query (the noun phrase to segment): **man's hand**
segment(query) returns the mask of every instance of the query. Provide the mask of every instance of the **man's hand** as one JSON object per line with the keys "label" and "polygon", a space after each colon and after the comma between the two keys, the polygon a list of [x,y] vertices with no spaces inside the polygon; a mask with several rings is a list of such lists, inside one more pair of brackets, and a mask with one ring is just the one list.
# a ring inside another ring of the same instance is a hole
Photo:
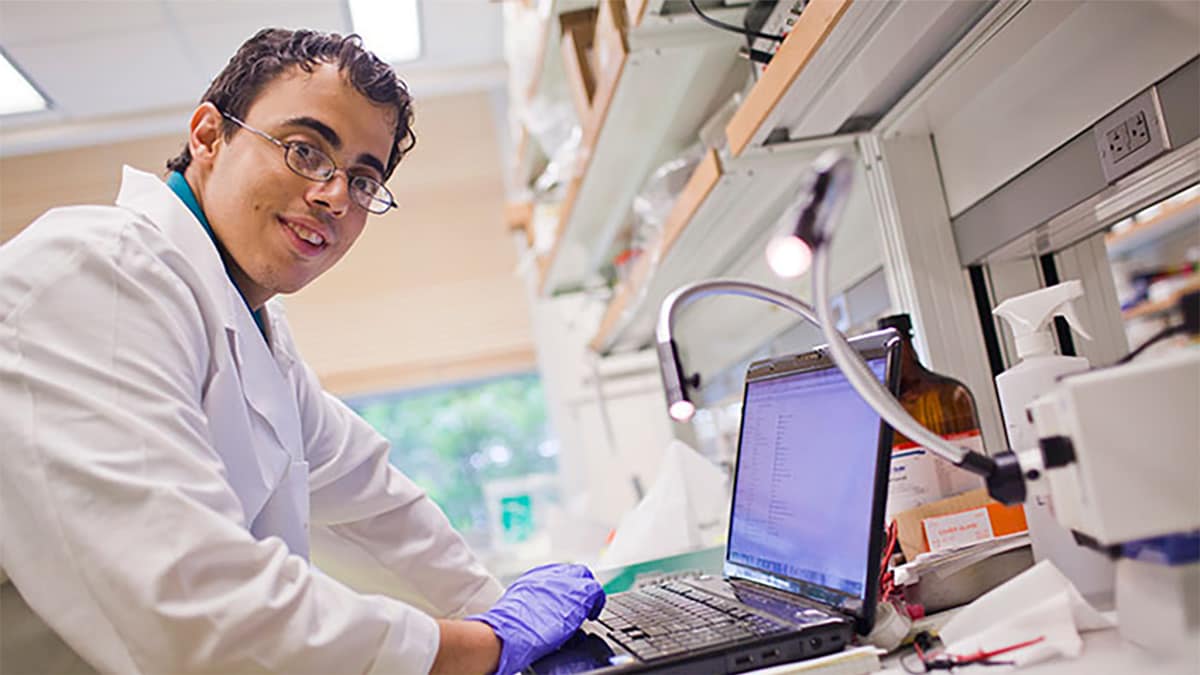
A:
{"label": "man's hand", "polygon": [[605,601],[605,595],[600,585],[586,567],[579,565],[553,564],[532,569],[517,579],[494,606],[485,613],[469,617],[467,621],[478,621],[491,627],[502,644],[499,662],[496,668],[497,675],[513,675],[544,655],[556,650],[579,628],[585,618],[597,619]]}

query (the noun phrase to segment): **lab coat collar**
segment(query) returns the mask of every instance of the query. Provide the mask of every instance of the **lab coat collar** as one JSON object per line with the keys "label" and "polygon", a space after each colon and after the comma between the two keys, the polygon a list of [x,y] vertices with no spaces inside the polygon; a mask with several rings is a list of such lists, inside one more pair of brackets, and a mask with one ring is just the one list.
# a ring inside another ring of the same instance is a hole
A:
{"label": "lab coat collar", "polygon": [[[246,320],[250,321],[254,333],[260,332],[240,292],[229,277],[216,245],[203,225],[167,184],[156,176],[124,165],[121,187],[116,201],[117,205],[144,215],[183,250],[200,276],[208,293],[215,297],[225,297],[227,304],[222,314],[227,329],[239,333],[246,332]],[[263,306],[267,329],[265,337],[272,352],[278,354],[276,347],[278,304],[271,302]],[[294,361],[289,356],[280,359],[282,365],[290,367]]]}
{"label": "lab coat collar", "polygon": [[121,187],[116,201],[117,205],[143,215],[160,230],[186,254],[192,267],[196,271],[210,296],[225,298],[226,304],[221,312],[226,328],[235,332],[240,332],[240,315],[244,312],[253,324],[253,320],[229,277],[214,243],[188,208],[162,180],[152,174],[124,165]]}
{"label": "lab coat collar", "polygon": [[247,401],[271,426],[278,440],[291,454],[302,453],[298,425],[290,422],[297,414],[287,408],[293,401],[288,382],[293,361],[287,348],[280,348],[276,341],[282,330],[269,303],[264,308],[269,327],[265,341],[239,292],[227,274],[217,248],[195,216],[171,189],[156,176],[125,165],[117,205],[143,215],[182,251],[195,271],[209,296],[224,299],[221,316],[233,353]]}

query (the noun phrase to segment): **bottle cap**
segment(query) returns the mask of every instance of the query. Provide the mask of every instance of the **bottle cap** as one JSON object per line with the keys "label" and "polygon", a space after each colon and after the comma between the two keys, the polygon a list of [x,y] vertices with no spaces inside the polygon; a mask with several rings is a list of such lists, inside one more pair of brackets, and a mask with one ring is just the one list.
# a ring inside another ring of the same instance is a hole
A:
{"label": "bottle cap", "polygon": [[1004,300],[992,312],[1005,319],[1012,330],[1019,358],[1052,353],[1055,345],[1050,325],[1055,316],[1063,316],[1074,330],[1085,339],[1091,339],[1075,313],[1072,301],[1083,295],[1082,284],[1076,279]]}
{"label": "bottle cap", "polygon": [[913,329],[911,319],[909,315],[905,313],[901,313],[880,318],[877,322],[877,329],[895,328],[902,336],[912,337]]}

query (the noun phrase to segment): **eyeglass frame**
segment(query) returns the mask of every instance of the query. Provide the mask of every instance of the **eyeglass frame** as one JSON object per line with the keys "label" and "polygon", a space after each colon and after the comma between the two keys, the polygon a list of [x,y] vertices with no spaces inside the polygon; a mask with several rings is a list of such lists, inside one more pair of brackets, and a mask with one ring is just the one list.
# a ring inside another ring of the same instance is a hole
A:
{"label": "eyeglass frame", "polygon": [[[222,116],[244,129],[270,142],[283,150],[285,164],[292,172],[301,177],[316,182],[327,183],[341,170],[331,156],[312,143],[301,141],[282,141],[270,134],[246,123],[237,117],[225,111],[220,111]],[[369,176],[347,174],[347,190],[355,203],[369,213],[380,215],[397,206],[394,196],[383,183]],[[294,148],[301,145],[305,146],[327,160],[332,169],[325,178],[307,174],[296,168],[289,159]],[[366,192],[363,188],[355,188],[353,183],[355,179],[371,181],[386,195],[388,201],[383,203],[383,211],[377,211],[352,196],[361,194],[372,204],[380,200]]]}

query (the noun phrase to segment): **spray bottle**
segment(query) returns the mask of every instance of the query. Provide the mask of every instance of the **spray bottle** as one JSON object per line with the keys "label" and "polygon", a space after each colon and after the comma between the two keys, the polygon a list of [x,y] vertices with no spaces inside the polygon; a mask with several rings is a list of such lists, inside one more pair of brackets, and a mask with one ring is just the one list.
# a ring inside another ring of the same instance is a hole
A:
{"label": "spray bottle", "polygon": [[[1038,448],[1038,438],[1026,410],[1035,399],[1051,390],[1062,376],[1089,370],[1087,358],[1058,355],[1055,351],[1053,321],[1056,316],[1064,317],[1073,330],[1085,339],[1090,339],[1071,303],[1083,295],[1082,285],[1077,279],[1004,300],[992,312],[1006,321],[1012,330],[1019,362],[995,378],[1010,445],[1018,453]],[[1096,552],[1076,544],[1073,535],[1054,518],[1053,505],[1049,494],[1030,495],[1024,506],[1036,560],[1050,559],[1089,599],[1104,605],[1112,601],[1114,567],[1108,559]]]}

